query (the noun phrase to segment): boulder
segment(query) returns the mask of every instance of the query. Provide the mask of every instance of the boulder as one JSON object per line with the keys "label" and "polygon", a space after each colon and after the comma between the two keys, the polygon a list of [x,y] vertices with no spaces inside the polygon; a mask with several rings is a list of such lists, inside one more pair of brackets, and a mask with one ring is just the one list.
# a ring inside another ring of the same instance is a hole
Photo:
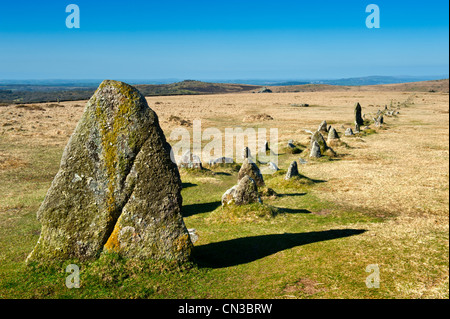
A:
{"label": "boulder", "polygon": [[328,134],[327,141],[328,143],[334,140],[338,140],[339,138],[339,136],[336,130],[332,127],[331,127]]}
{"label": "boulder", "polygon": [[312,135],[311,140],[310,148],[312,149],[313,147],[313,143],[316,142],[319,146],[321,155],[337,156],[334,150],[330,147],[327,144],[322,134],[318,131],[317,131]]}
{"label": "boulder", "polygon": [[320,158],[322,155],[319,144],[315,141],[313,141],[311,148],[310,157],[315,158]]}
{"label": "boulder", "polygon": [[103,250],[116,252],[124,257],[131,258],[187,261],[193,246],[181,215],[182,200],[181,193],[181,181],[177,166],[171,159],[171,149],[159,125],[158,118],[154,111],[149,108],[144,97],[133,87],[121,82],[107,80],[102,82],[86,106],[83,114],[63,153],[59,170],[54,179],[36,215],[42,226],[40,239],[26,260],[39,262],[96,259]]}
{"label": "boulder", "polygon": [[268,169],[271,171],[275,172],[279,170],[278,166],[274,163],[273,162],[269,162],[268,165]]}
{"label": "boulder", "polygon": [[239,182],[242,178],[246,176],[250,176],[256,183],[258,187],[266,186],[262,175],[258,167],[255,163],[250,161],[249,159],[245,159],[239,171],[238,176],[238,180]]}
{"label": "boulder", "polygon": [[352,129],[351,128],[347,128],[344,134],[346,135],[344,136],[353,136],[354,134]]}
{"label": "boulder", "polygon": [[258,190],[257,182],[253,179],[250,176],[246,175],[239,181],[236,188],[234,192],[234,203],[237,205],[241,205],[255,203],[263,203],[259,195]]}
{"label": "boulder", "polygon": [[258,192],[258,188],[256,183],[250,176],[246,175],[241,178],[238,184],[229,189],[223,194],[222,199],[222,206],[225,206],[233,204],[238,205],[242,205],[254,203],[262,203],[261,199]]}
{"label": "boulder", "polygon": [[286,174],[285,179],[286,180],[288,180],[292,178],[300,175],[298,171],[298,166],[296,161],[293,161],[290,165]]}
{"label": "boulder", "polygon": [[188,150],[188,151],[185,152],[181,158],[178,166],[182,168],[199,169],[199,170],[203,169],[203,168],[200,157],[194,154]]}
{"label": "boulder", "polygon": [[234,162],[233,158],[225,157],[218,157],[220,158],[213,159],[208,162],[209,165],[212,166],[218,165],[221,164],[233,164]]}
{"label": "boulder", "polygon": [[328,146],[322,134],[318,131],[317,131],[312,135],[311,140],[311,149],[313,143],[316,142],[319,144],[320,150],[322,154],[328,149]]}

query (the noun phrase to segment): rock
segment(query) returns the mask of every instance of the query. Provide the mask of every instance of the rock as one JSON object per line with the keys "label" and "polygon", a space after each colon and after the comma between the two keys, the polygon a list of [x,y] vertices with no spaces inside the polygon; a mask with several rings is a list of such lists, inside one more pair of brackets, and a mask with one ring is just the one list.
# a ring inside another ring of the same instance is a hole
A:
{"label": "rock", "polygon": [[346,135],[344,136],[353,136],[354,134],[352,129],[351,128],[347,128],[344,134]]}
{"label": "rock", "polygon": [[86,106],[83,114],[63,153],[60,167],[37,213],[42,229],[38,243],[28,257],[27,261],[48,262],[46,261],[89,260],[96,259],[103,250],[113,251],[124,257],[133,258],[171,260],[184,261],[188,260],[193,246],[181,215],[182,198],[181,193],[181,181],[177,166],[170,158],[171,147],[167,142],[159,124],[157,115],[148,106],[144,97],[133,87],[121,82],[107,80],[102,82]]}
{"label": "rock", "polygon": [[222,199],[221,200],[222,206],[225,206],[233,203],[234,201],[234,194],[237,187],[237,185],[235,185],[229,189],[222,195]]}
{"label": "rock", "polygon": [[238,176],[238,181],[240,181],[243,177],[247,175],[251,177],[256,183],[258,187],[266,186],[262,175],[258,167],[255,163],[250,161],[249,159],[245,159],[239,171]]}
{"label": "rock", "polygon": [[319,126],[318,130],[319,132],[323,132],[327,133],[328,131],[327,126],[327,122],[324,120]]}
{"label": "rock", "polygon": [[197,229],[191,228],[193,229],[188,229],[188,231],[190,238],[191,242],[194,243],[197,241],[199,236],[197,235],[196,230]]}
{"label": "rock", "polygon": [[308,163],[307,162],[307,161],[302,158],[299,158],[299,163],[303,165]]}
{"label": "rock", "polygon": [[385,123],[384,122],[384,118],[383,115],[381,115],[377,118],[377,122],[381,124]]}
{"label": "rock", "polygon": [[213,159],[208,162],[209,165],[212,166],[222,164],[233,164],[234,162],[233,158],[225,157],[218,157],[220,158]]}
{"label": "rock", "polygon": [[272,93],[272,90],[269,89],[265,87],[261,88],[258,92],[259,93]]}
{"label": "rock", "polygon": [[356,103],[355,106],[355,112],[354,110],[355,116],[355,122],[360,126],[364,124],[364,123],[363,119],[361,115],[362,113],[362,109],[360,104],[358,103]]}
{"label": "rock", "polygon": [[292,178],[300,175],[298,171],[298,166],[296,161],[293,161],[290,165],[288,169],[287,173],[285,177],[285,180],[288,180]]}
{"label": "rock", "polygon": [[287,144],[287,147],[293,149],[296,147],[293,143],[293,140],[289,140]]}
{"label": "rock", "polygon": [[360,125],[359,124],[355,122],[355,131],[353,132],[358,133],[360,132]]}
{"label": "rock", "polygon": [[311,140],[311,149],[313,143],[316,142],[319,144],[320,150],[322,154],[328,149],[328,146],[322,134],[318,131],[317,131],[312,135]]}
{"label": "rock", "polygon": [[269,170],[274,171],[274,172],[279,170],[278,166],[274,163],[273,162],[269,162],[268,164],[268,168]]}
{"label": "rock", "polygon": [[233,204],[238,205],[242,205],[254,203],[262,203],[261,199],[258,192],[258,188],[256,183],[250,176],[246,175],[241,178],[238,184],[229,189],[223,194],[222,199],[222,206],[225,206]]}
{"label": "rock", "polygon": [[243,159],[246,159],[251,158],[251,153],[249,148],[248,147],[244,147],[243,152],[242,150],[242,155]]}
{"label": "rock", "polygon": [[236,188],[234,192],[234,203],[237,205],[242,205],[254,203],[263,203],[259,195],[258,190],[257,182],[253,179],[250,176],[246,175],[239,181]]}
{"label": "rock", "polygon": [[318,158],[322,156],[322,155],[319,144],[315,141],[313,141],[311,149],[310,157],[314,158]]}
{"label": "rock", "polygon": [[312,151],[314,141],[315,142],[317,142],[320,148],[321,155],[337,156],[334,150],[330,147],[327,144],[322,134],[318,131],[316,131],[311,138],[311,142],[310,147]]}
{"label": "rock", "polygon": [[331,130],[330,128],[328,135],[327,140],[328,143],[334,140],[338,140],[339,138],[339,136],[336,130],[332,127],[331,126]]}
{"label": "rock", "polygon": [[183,155],[180,160],[180,162],[178,166],[182,168],[197,169],[201,170],[203,168],[200,157],[192,153],[188,150]]}
{"label": "rock", "polygon": [[265,141],[263,148],[263,153],[269,152],[270,151],[269,142],[267,141]]}

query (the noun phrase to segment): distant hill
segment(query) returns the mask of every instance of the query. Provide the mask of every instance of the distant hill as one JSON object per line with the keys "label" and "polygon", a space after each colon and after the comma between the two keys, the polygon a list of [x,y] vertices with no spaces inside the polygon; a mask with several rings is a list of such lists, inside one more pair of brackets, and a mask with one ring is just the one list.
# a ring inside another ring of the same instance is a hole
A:
{"label": "distant hill", "polygon": [[[87,100],[92,96],[97,86],[90,86],[86,84],[76,83],[60,85],[16,84],[0,84],[0,103],[6,104],[13,103],[32,103],[66,101]],[[280,83],[265,87],[269,88],[273,93],[286,92],[342,91],[360,90],[363,91],[371,90],[433,92],[449,92],[449,79],[441,80],[375,85],[335,85],[319,83],[320,84],[297,84],[302,82],[296,82],[296,81]],[[145,96],[184,95],[241,93],[250,92],[258,92],[263,86],[257,85],[226,83],[213,83],[191,80],[187,80],[179,82],[166,84],[139,84],[133,85]],[[379,79],[372,79],[376,83]],[[353,83],[358,82],[355,79]],[[362,82],[366,83],[367,79]]]}
{"label": "distant hill", "polygon": [[446,78],[448,76],[443,76],[439,77],[435,76],[423,76],[419,77],[409,76],[368,76],[364,77],[347,78],[331,80],[325,80],[311,81],[310,84],[327,84],[332,85],[355,86],[363,86],[372,85],[389,84],[401,83],[418,82],[427,81]]}
{"label": "distant hill", "polygon": [[215,94],[234,93],[245,92],[258,89],[262,86],[241,84],[223,83],[213,83],[191,80],[186,80],[184,81],[170,84],[150,85],[134,85],[144,96],[167,95],[179,95],[202,94]]}
{"label": "distant hill", "polygon": [[415,82],[378,85],[347,86],[341,85],[319,84],[294,85],[290,86],[271,86],[270,88],[274,93],[289,92],[304,92],[327,91],[371,91],[375,90],[384,91],[393,91],[416,92],[434,92],[449,93],[449,79],[444,79],[442,80],[438,80]]}
{"label": "distant hill", "polygon": [[[51,102],[63,101],[86,100],[90,98],[93,94],[98,85],[92,86],[81,86],[77,83],[74,87],[66,83],[60,86],[50,85],[26,84],[0,84],[0,103],[28,103]],[[240,84],[222,83],[212,83],[190,80],[167,84],[141,84],[133,85],[145,96],[183,95],[204,94],[220,94],[246,92],[256,90],[262,86]]]}

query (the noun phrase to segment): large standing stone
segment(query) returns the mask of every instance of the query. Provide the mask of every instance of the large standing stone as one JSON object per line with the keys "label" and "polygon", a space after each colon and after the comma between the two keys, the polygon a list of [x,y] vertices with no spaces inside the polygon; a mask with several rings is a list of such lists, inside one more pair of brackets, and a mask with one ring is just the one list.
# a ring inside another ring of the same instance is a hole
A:
{"label": "large standing stone", "polygon": [[358,103],[356,103],[355,108],[355,112],[354,110],[355,116],[355,123],[356,123],[360,126],[364,124],[364,121],[362,117],[362,109],[360,104]]}
{"label": "large standing stone", "polygon": [[300,175],[298,171],[298,166],[296,161],[293,161],[290,165],[286,174],[285,179],[286,180],[288,180],[292,178]]}
{"label": "large standing stone", "polygon": [[258,187],[266,186],[262,175],[258,167],[255,163],[251,161],[247,158],[243,162],[238,174],[238,181],[242,179],[243,177],[247,175],[251,177],[256,183]]}
{"label": "large standing stone", "polygon": [[182,204],[180,176],[176,164],[171,161],[170,148],[159,125],[157,115],[148,106],[144,97],[133,87],[121,82],[105,80],[99,87],[87,104],[83,114],[63,153],[60,168],[37,213],[42,229],[39,241],[29,256],[27,261],[41,261],[77,259],[84,260],[96,258],[103,249],[116,252],[125,257],[186,261],[190,255],[192,244],[180,212]]}

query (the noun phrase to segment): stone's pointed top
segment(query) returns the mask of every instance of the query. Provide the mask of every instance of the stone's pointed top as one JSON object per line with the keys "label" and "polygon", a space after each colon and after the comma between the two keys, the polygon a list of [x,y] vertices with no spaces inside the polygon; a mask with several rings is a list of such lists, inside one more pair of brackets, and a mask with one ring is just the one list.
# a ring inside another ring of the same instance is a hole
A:
{"label": "stone's pointed top", "polygon": [[238,176],[238,181],[240,180],[247,175],[251,177],[256,183],[258,187],[265,186],[265,183],[262,175],[257,165],[253,162],[248,159],[245,159],[239,171]]}
{"label": "stone's pointed top", "polygon": [[273,162],[269,162],[268,164],[268,168],[273,171],[277,171],[279,170],[278,166],[274,163]]}
{"label": "stone's pointed top", "polygon": [[353,136],[354,134],[352,129],[351,128],[347,128],[345,132],[345,136]]}
{"label": "stone's pointed top", "polygon": [[327,123],[325,120],[319,125],[318,130],[318,131],[322,132],[326,132],[324,133],[328,132]]}
{"label": "stone's pointed top", "polygon": [[286,177],[285,175],[285,180],[288,180],[292,178],[300,175],[298,171],[298,166],[296,161],[293,161],[290,165],[287,172]]}
{"label": "stone's pointed top", "polygon": [[244,147],[242,153],[242,157],[245,159],[251,158],[251,152],[249,148],[250,147]]}
{"label": "stone's pointed top", "polygon": [[332,127],[331,127],[329,131],[328,137],[327,140],[330,141],[337,139],[339,139],[339,136],[336,130]]}

